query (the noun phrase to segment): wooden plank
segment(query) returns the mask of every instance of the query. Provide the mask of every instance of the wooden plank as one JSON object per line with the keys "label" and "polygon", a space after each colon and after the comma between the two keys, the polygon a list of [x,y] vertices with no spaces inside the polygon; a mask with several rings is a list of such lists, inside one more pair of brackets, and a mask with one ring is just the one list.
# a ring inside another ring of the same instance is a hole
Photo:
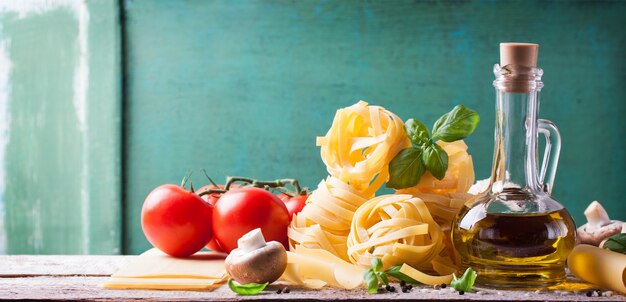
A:
{"label": "wooden plank", "polygon": [[119,79],[119,32],[117,1],[102,0],[88,1],[68,1],[52,0],[44,3],[39,1],[5,1],[0,7],[0,54],[3,59],[0,69],[0,105],[2,109],[0,139],[0,205],[0,217],[0,254],[119,254],[121,249],[121,214],[120,161],[121,157]]}
{"label": "wooden plank", "polygon": [[119,10],[118,1],[103,0],[85,1],[90,15],[88,40],[90,53],[88,64],[90,69],[89,82],[87,119],[90,131],[85,152],[89,169],[87,173],[86,187],[80,188],[88,191],[86,217],[87,229],[84,233],[88,241],[82,254],[120,254],[122,250],[122,135],[121,56]]}
{"label": "wooden plank", "polygon": [[21,255],[15,255],[13,256],[0,256],[0,278],[34,276],[71,276],[75,275],[94,276],[108,276],[112,274],[131,260],[137,256],[43,256]]}
{"label": "wooden plank", "polygon": [[[404,119],[418,118],[428,125],[454,106],[462,102],[480,113],[482,122],[468,142],[479,180],[489,176],[493,156],[494,99],[492,65],[498,61],[498,42],[511,40],[541,43],[539,64],[545,71],[540,117],[552,119],[560,128],[564,143],[554,194],[570,211],[580,226],[584,221],[583,210],[590,201],[600,199],[615,219],[626,220],[626,187],[623,182],[626,127],[620,112],[626,112],[626,91],[623,84],[626,67],[624,19],[626,2],[592,1],[392,1],[191,1],[124,1],[127,18],[128,105],[127,180],[126,238],[127,253],[139,253],[148,247],[139,224],[141,204],[149,191],[161,183],[178,183],[187,170],[205,168],[218,180],[223,174],[244,175],[272,179],[283,176],[300,178],[306,186],[315,187],[326,174],[314,138],[327,132],[335,110],[362,99],[388,108]],[[196,173],[195,184],[205,181]]]}
{"label": "wooden plank", "polygon": [[[543,291],[539,293],[532,291],[510,291],[486,289],[478,289],[480,293],[468,293],[462,296],[448,289],[436,290],[427,286],[417,286],[409,293],[388,293],[376,295],[369,295],[362,289],[349,291],[326,288],[322,290],[307,290],[282,283],[273,284],[262,295],[246,297],[237,296],[224,285],[212,291],[165,291],[143,290],[108,290],[97,287],[111,274],[136,256],[0,256],[0,299],[67,300],[175,300],[179,301],[190,300],[206,300],[223,301],[246,300],[262,301],[277,300],[324,301],[341,300],[378,301],[382,299],[399,301],[410,300],[426,301],[433,300],[440,301],[465,299],[481,301],[507,300],[512,301],[585,301],[589,300],[606,301],[625,301],[626,296],[616,294],[611,297],[585,297],[585,285],[578,284],[572,277],[560,287],[556,287],[551,291]],[[277,295],[275,290],[289,286],[291,293]]]}
{"label": "wooden plank", "polygon": [[102,301],[117,300],[185,301],[198,300],[225,301],[238,301],[242,300],[255,301],[295,300],[300,301],[379,301],[383,300],[404,301],[448,301],[461,300],[484,301],[625,301],[626,296],[616,295],[609,297],[588,297],[581,293],[562,294],[553,292],[511,291],[481,290],[482,294],[470,293],[461,295],[448,289],[436,290],[429,287],[416,287],[409,293],[396,292],[373,295],[367,294],[365,290],[339,290],[335,289],[307,290],[291,286],[289,294],[275,294],[276,290],[287,285],[284,284],[273,284],[262,294],[254,296],[238,296],[224,285],[212,291],[165,291],[143,290],[110,290],[99,288],[98,285],[107,279],[103,277],[28,277],[26,278],[0,278],[0,300],[24,299],[33,300],[98,300]]}

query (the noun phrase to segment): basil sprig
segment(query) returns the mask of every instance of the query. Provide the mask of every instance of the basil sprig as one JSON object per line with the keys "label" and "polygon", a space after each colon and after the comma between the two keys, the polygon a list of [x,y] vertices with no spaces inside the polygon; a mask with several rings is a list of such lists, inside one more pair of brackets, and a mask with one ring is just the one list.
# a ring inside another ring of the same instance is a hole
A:
{"label": "basil sprig", "polygon": [[434,123],[432,135],[424,124],[414,119],[410,119],[405,122],[405,129],[409,138],[412,143],[411,147],[401,150],[392,160],[389,165],[390,178],[385,186],[396,189],[402,189],[412,187],[418,184],[423,174],[428,171],[436,178],[440,180],[443,179],[448,168],[448,155],[440,146],[435,143],[436,138],[445,142],[452,142],[466,138],[474,131],[480,121],[479,115],[474,111],[462,105],[458,105],[452,110],[441,117]]}
{"label": "basil sprig", "polygon": [[457,278],[456,275],[453,275],[453,279],[450,284],[450,286],[458,291],[468,292],[472,290],[473,285],[477,276],[477,273],[470,267],[468,267],[464,273],[461,278]]}
{"label": "basil sprig", "polygon": [[236,293],[240,295],[255,295],[259,293],[264,290],[269,283],[257,284],[258,283],[241,284],[237,284],[231,279],[228,280],[228,285],[231,290]]}
{"label": "basil sprig", "polygon": [[621,234],[616,234],[608,238],[606,242],[604,243],[602,247],[618,253],[626,254],[626,233],[619,233]]}
{"label": "basil sprig", "polygon": [[405,281],[407,283],[416,284],[420,283],[400,272],[401,266],[394,266],[386,270],[381,271],[382,267],[382,261],[378,258],[374,258],[370,261],[371,267],[364,272],[364,282],[367,286],[369,294],[374,294],[378,293],[379,284],[389,285],[389,277],[395,278],[401,281]]}

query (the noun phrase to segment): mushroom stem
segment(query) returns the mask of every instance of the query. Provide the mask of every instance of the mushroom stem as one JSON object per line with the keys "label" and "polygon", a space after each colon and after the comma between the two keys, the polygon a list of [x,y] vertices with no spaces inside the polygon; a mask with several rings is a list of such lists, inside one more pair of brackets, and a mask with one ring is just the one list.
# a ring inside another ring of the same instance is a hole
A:
{"label": "mushroom stem", "polygon": [[266,242],[260,228],[258,228],[249,232],[243,236],[238,240],[238,247],[245,253],[247,253],[258,249],[266,245]]}
{"label": "mushroom stem", "polygon": [[612,222],[611,221],[606,211],[598,201],[593,201],[587,208],[584,213],[588,221],[589,226],[594,229],[598,229]]}

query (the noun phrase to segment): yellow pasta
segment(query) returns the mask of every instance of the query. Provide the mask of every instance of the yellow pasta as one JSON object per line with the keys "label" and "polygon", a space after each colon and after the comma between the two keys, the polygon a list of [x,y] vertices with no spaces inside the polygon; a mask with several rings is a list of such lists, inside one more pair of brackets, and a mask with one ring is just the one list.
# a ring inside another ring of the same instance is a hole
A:
{"label": "yellow pasta", "polygon": [[405,132],[402,120],[394,114],[379,106],[370,106],[363,100],[351,106],[338,110],[328,133],[323,137],[318,137],[316,145],[321,146],[321,155],[330,175],[327,179],[321,182],[309,198],[302,212],[294,216],[288,232],[291,250],[300,245],[309,248],[319,248],[324,249],[348,262],[347,240],[353,215],[359,206],[372,197],[388,178],[388,164],[399,151],[411,145]]}
{"label": "yellow pasta", "polygon": [[421,283],[429,285],[448,284],[454,279],[452,273],[439,276],[434,276],[428,275],[404,263],[400,269],[400,272],[404,274]]}
{"label": "yellow pasta", "polygon": [[371,259],[375,257],[381,259],[385,268],[406,263],[414,267],[418,267],[425,264],[430,267],[430,263],[444,248],[443,238],[444,234],[431,215],[424,201],[410,195],[402,194],[398,195],[384,195],[371,199],[360,207],[355,214],[352,221],[350,233],[348,237],[348,254],[351,261],[356,264],[369,265]]}
{"label": "yellow pasta", "polygon": [[344,261],[327,251],[320,249],[309,249],[300,245],[296,247],[294,251],[288,253],[288,264],[287,268],[281,277],[281,280],[313,289],[320,288],[326,285],[346,289],[353,289],[359,286],[363,283],[363,268]]}
{"label": "yellow pasta", "polygon": [[449,143],[439,141],[435,142],[444,149],[448,155],[448,169],[443,179],[439,181],[427,171],[421,178],[419,183],[414,187],[400,190],[397,192],[403,194],[434,193],[438,194],[445,193],[466,193],[473,184],[475,179],[472,157],[467,152],[468,146],[462,140]]}
{"label": "yellow pasta", "polygon": [[[454,218],[468,199],[475,196],[468,193],[442,193],[438,194],[419,193],[412,195],[424,201],[435,222],[439,225],[444,234],[443,240],[445,247],[438,256],[433,260],[431,269],[441,274],[449,274],[454,272],[460,265],[460,260],[456,254],[450,238],[451,228],[452,222]],[[422,266],[421,269],[428,269]]]}
{"label": "yellow pasta", "polygon": [[460,264],[460,260],[454,250],[450,237],[450,230],[453,219],[468,199],[474,196],[467,192],[474,182],[474,170],[471,156],[467,152],[467,145],[462,141],[458,141],[450,143],[439,141],[436,143],[443,148],[448,155],[448,167],[444,179],[438,180],[428,172],[424,174],[417,185],[410,188],[398,190],[397,194],[409,194],[421,199],[425,202],[434,219],[441,228],[444,233],[444,244],[445,248],[433,259],[431,269],[423,266],[419,269],[433,270],[441,274],[448,274],[453,273]]}
{"label": "yellow pasta", "polygon": [[307,200],[307,204],[302,211],[294,216],[288,231],[290,249],[295,250],[296,245],[301,245],[307,248],[320,248],[326,250],[348,262],[346,242],[352,217],[359,206],[367,201],[370,196],[364,196],[359,191],[335,177],[330,176],[322,181]]}
{"label": "yellow pasta", "polygon": [[[402,268],[426,283],[447,281],[458,268],[458,262],[449,238],[451,222],[458,211],[471,195],[466,193],[474,181],[474,173],[472,160],[463,141],[449,143],[437,142],[448,154],[448,169],[443,180],[438,180],[426,172],[417,186],[399,191],[394,195],[374,197],[375,193],[389,177],[388,165],[398,152],[411,146],[400,117],[378,106],[370,106],[363,100],[351,106],[338,110],[331,127],[325,136],[317,138],[317,145],[321,147],[321,156],[330,176],[321,182],[309,198],[303,210],[294,216],[288,232],[292,260],[304,261],[307,256],[303,252],[323,249],[345,261],[368,267],[373,257],[381,258],[384,268],[405,264]],[[336,286],[330,278],[302,277],[298,267],[292,264],[283,279],[314,288],[329,284]],[[428,275],[422,272],[438,272],[441,276]]]}
{"label": "yellow pasta", "polygon": [[331,127],[325,136],[317,138],[317,145],[321,147],[321,157],[327,168],[329,174],[356,188],[367,196],[373,195],[388,178],[388,164],[398,152],[411,145],[404,129],[404,124],[398,116],[380,106],[369,106],[365,101],[361,101],[349,107],[339,109],[336,114]]}

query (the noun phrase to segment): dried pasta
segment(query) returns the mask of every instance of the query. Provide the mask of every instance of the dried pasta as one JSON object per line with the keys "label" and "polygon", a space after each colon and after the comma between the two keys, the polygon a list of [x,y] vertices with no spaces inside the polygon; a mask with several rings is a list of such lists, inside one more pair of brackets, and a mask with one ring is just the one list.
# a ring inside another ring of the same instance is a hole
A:
{"label": "dried pasta", "polygon": [[449,274],[455,272],[460,265],[460,260],[454,250],[450,237],[452,222],[456,215],[463,206],[470,198],[475,196],[468,193],[444,193],[438,194],[418,193],[412,196],[419,198],[424,201],[435,222],[439,225],[444,234],[443,240],[445,248],[440,253],[432,262],[432,269],[424,266],[419,267],[422,269],[435,271],[440,274]]}
{"label": "dried pasta", "polygon": [[[426,283],[448,281],[459,266],[449,238],[450,226],[455,215],[471,195],[466,193],[474,181],[474,173],[472,160],[463,141],[449,143],[437,142],[448,154],[448,169],[443,180],[438,180],[426,172],[417,186],[397,191],[395,195],[374,196],[376,192],[389,177],[388,165],[398,152],[411,146],[402,121],[399,117],[379,106],[370,106],[363,100],[351,106],[338,110],[330,129],[325,136],[317,138],[317,145],[321,147],[321,156],[330,176],[321,182],[308,199],[305,208],[293,217],[288,233],[292,259],[304,260],[313,250],[322,249],[343,260],[362,266],[369,266],[373,257],[381,258],[384,268],[396,265],[404,265],[403,269]],[[334,284],[327,278],[301,278],[296,267],[292,264],[284,278],[311,288]],[[441,276],[433,276],[422,272],[437,272]],[[334,283],[339,287],[349,287]]]}
{"label": "dried pasta", "polygon": [[369,106],[365,101],[361,101],[349,107],[339,109],[336,114],[331,127],[325,136],[317,138],[317,145],[321,147],[321,157],[327,168],[329,174],[356,188],[367,196],[373,195],[388,178],[388,164],[398,152],[411,145],[405,131],[403,122],[397,115],[379,106]]}
{"label": "dried pasta", "polygon": [[348,240],[348,253],[350,260],[354,263],[362,265],[369,265],[371,258],[376,257],[381,259],[385,268],[406,263],[414,267],[418,267],[423,264],[429,264],[442,251],[444,247],[442,230],[432,217],[424,201],[410,195],[401,194],[397,195],[385,195],[374,198],[362,205],[354,215]]}
{"label": "dried pasta", "polygon": [[419,183],[414,187],[397,191],[402,194],[433,193],[439,194],[444,193],[466,193],[473,184],[475,179],[472,157],[467,152],[468,146],[462,140],[450,143],[439,141],[435,142],[445,150],[448,155],[448,169],[443,179],[439,181],[427,171],[421,178]]}
{"label": "dried pasta", "polygon": [[348,262],[346,241],[353,215],[357,208],[368,200],[369,196],[365,196],[353,187],[330,175],[326,180],[322,181],[308,199],[305,208],[293,217],[288,233],[291,251],[299,244],[307,248],[320,248],[326,250]]}
{"label": "dried pasta", "polygon": [[292,250],[298,245],[310,248],[322,248],[348,262],[347,247],[347,240],[353,215],[357,208],[374,196],[374,194],[388,178],[388,164],[399,151],[411,145],[399,117],[379,106],[370,106],[363,100],[351,106],[338,110],[328,133],[323,137],[318,137],[316,145],[321,146],[321,155],[330,175],[327,179],[322,181],[308,199],[307,204],[301,213],[294,216],[288,232],[290,246]]}

